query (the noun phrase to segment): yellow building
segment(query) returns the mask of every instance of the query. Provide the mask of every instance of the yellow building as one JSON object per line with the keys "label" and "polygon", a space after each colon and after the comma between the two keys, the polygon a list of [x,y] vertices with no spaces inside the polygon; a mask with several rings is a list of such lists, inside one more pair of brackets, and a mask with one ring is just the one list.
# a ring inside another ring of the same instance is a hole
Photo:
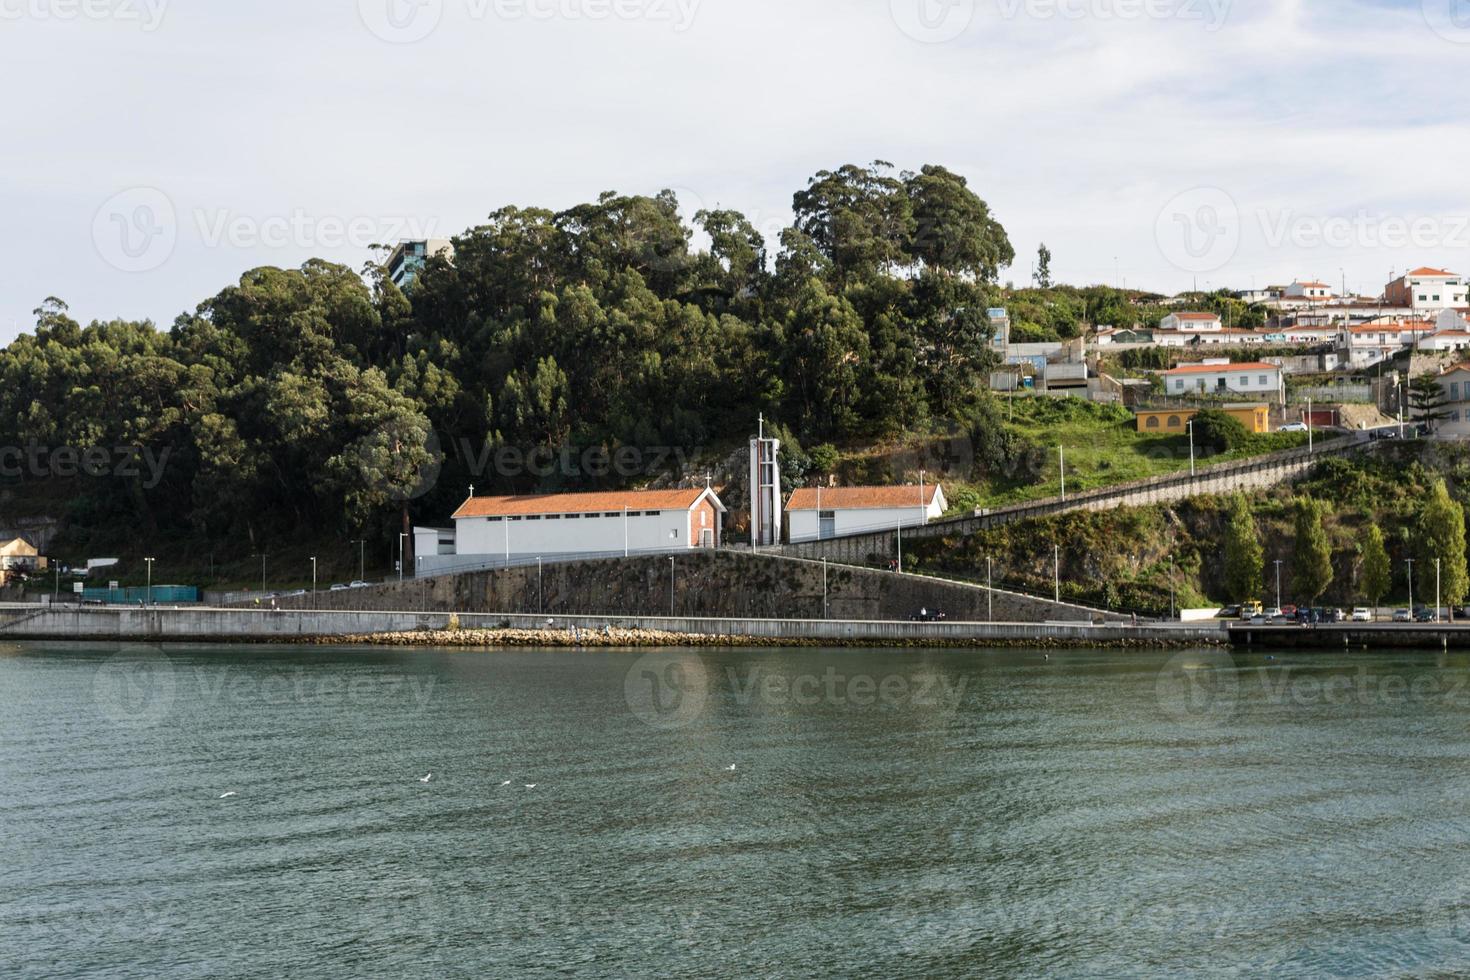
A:
{"label": "yellow building", "polygon": [[[1188,422],[1201,410],[1193,407],[1174,409],[1149,409],[1137,411],[1137,426],[1140,433],[1161,435],[1184,434]],[[1219,410],[1241,422],[1248,432],[1262,434],[1270,432],[1270,407],[1265,404],[1228,404],[1219,406]]]}

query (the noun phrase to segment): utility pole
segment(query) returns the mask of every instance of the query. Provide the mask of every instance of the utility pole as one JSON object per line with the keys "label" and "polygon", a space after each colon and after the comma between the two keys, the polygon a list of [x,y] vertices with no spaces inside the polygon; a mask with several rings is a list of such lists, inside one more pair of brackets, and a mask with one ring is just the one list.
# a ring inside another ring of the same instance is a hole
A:
{"label": "utility pole", "polygon": [[1408,569],[1408,585],[1409,607],[1411,618],[1414,609],[1413,592],[1412,567],[1416,559],[1405,559]]}
{"label": "utility pole", "polygon": [[1192,478],[1196,475],[1195,454],[1193,435],[1193,428],[1194,420],[1191,418],[1187,423],[1189,439],[1190,469],[1190,474]]}
{"label": "utility pole", "polygon": [[358,581],[365,581],[365,539],[355,539],[353,543],[358,543],[360,547],[359,562],[359,572]]}
{"label": "utility pole", "polygon": [[675,559],[671,555],[670,560],[670,617],[672,618],[675,614]]}
{"label": "utility pole", "polygon": [[151,581],[153,563],[157,559],[150,557],[144,558],[147,568],[147,573],[146,604],[152,607]]}
{"label": "utility pole", "polygon": [[398,579],[401,584],[404,578],[404,571],[405,553],[404,544],[407,534],[400,532],[398,535]]}
{"label": "utility pole", "polygon": [[266,555],[264,551],[261,552],[261,592],[264,593],[266,589]]}
{"label": "utility pole", "polygon": [[1276,600],[1275,608],[1279,611],[1282,607],[1281,584],[1281,572],[1282,560],[1274,560],[1276,576]]}
{"label": "utility pole", "polygon": [[1436,624],[1440,621],[1440,614],[1442,594],[1441,591],[1441,558],[1435,558],[1436,578],[1436,603],[1434,615]]}
{"label": "utility pole", "polygon": [[[919,473],[919,526],[924,526],[927,522],[927,514],[926,499],[924,493],[924,481],[925,471],[921,469]],[[819,510],[818,518],[820,523],[820,512]]]}
{"label": "utility pole", "polygon": [[624,529],[625,533],[624,554],[625,559],[629,557],[629,514],[628,507],[625,503],[623,507]]}
{"label": "utility pole", "polygon": [[542,557],[537,556],[538,576],[538,615],[544,614],[544,586]]}
{"label": "utility pole", "polygon": [[902,574],[902,554],[901,519],[896,528],[897,554],[897,571]]}
{"label": "utility pole", "polygon": [[316,608],[317,596],[317,558],[313,555],[310,559],[312,568],[312,608]]}
{"label": "utility pole", "polygon": [[1059,445],[1058,449],[1059,453],[1060,475],[1060,498],[1062,502],[1066,502],[1065,465],[1064,447]]}
{"label": "utility pole", "polygon": [[1309,455],[1313,450],[1313,423],[1312,400],[1310,394],[1307,398],[1307,414],[1306,421],[1309,440]]}

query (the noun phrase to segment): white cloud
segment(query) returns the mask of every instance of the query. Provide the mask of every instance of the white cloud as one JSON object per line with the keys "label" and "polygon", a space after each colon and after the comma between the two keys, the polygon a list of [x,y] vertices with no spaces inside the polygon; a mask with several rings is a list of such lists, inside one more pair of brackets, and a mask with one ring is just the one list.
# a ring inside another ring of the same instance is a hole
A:
{"label": "white cloud", "polygon": [[[153,32],[122,22],[7,21],[0,43],[8,78],[42,80],[0,107],[0,206],[9,231],[0,248],[0,342],[30,325],[29,311],[50,293],[69,301],[78,317],[151,317],[165,324],[257,264],[295,265],[315,253],[356,266],[368,256],[359,248],[321,246],[322,235],[296,235],[275,249],[235,235],[211,245],[195,215],[241,217],[255,229],[301,213],[317,223],[376,216],[417,219],[452,233],[507,203],[564,207],[608,189],[647,192],[674,186],[687,201],[741,209],[772,230],[789,217],[790,196],[817,169],[883,157],[904,168],[937,161],[965,174],[1010,230],[1020,258],[1009,277],[1024,282],[1038,241],[1049,243],[1059,279],[1181,289],[1194,275],[1170,263],[1153,235],[1159,207],[1192,186],[1221,188],[1244,217],[1239,251],[1210,281],[1240,285],[1312,274],[1376,290],[1389,267],[1423,263],[1467,267],[1452,247],[1393,250],[1356,240],[1348,247],[1273,246],[1261,232],[1261,217],[1470,215],[1461,162],[1470,143],[1457,93],[1465,48],[1431,30],[1417,3],[1372,4],[1327,0],[1237,0],[1210,31],[1211,0],[1147,0],[1162,18],[1097,16],[1144,6],[1137,0],[974,0],[973,14],[951,41],[923,44],[899,28],[888,0],[611,0],[569,18],[500,17],[474,0],[443,0],[439,25],[419,43],[388,44],[365,27],[356,2],[263,0],[247,5],[169,5]],[[99,206],[134,186],[163,190],[182,218],[171,254],[151,272],[121,272],[92,241]],[[624,2],[674,18],[591,17]],[[942,14],[971,0],[912,0]]]}

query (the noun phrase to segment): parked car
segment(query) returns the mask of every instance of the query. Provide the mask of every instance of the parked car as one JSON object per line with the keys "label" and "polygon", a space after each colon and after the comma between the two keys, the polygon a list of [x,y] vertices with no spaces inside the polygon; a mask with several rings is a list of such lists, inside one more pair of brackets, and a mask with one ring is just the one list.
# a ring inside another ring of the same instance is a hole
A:
{"label": "parked car", "polygon": [[1237,605],[1223,607],[1217,615],[1217,618],[1226,619],[1238,619],[1243,618],[1242,606]]}
{"label": "parked car", "polygon": [[1372,622],[1374,618],[1372,610],[1365,607],[1355,607],[1352,611],[1351,618],[1353,622]]}
{"label": "parked car", "polygon": [[1393,614],[1393,622],[1398,623],[1408,623],[1412,621],[1412,616],[1410,610],[1406,609],[1396,609]]}
{"label": "parked car", "polygon": [[348,585],[340,583],[335,583],[330,586],[330,591],[345,591],[349,589]]}
{"label": "parked car", "polygon": [[350,583],[349,587],[353,589],[364,588],[369,587],[369,583],[362,580],[355,580]]}
{"label": "parked car", "polygon": [[1294,617],[1297,612],[1297,607],[1292,604],[1287,604],[1280,607],[1281,614],[1287,617]]}
{"label": "parked car", "polygon": [[1308,432],[1308,427],[1305,423],[1299,422],[1294,423],[1289,423],[1281,426],[1277,431],[1284,432]]}
{"label": "parked car", "polygon": [[1287,613],[1281,608],[1277,607],[1273,607],[1265,610],[1263,614],[1266,619],[1273,621],[1281,620],[1287,618]]}
{"label": "parked car", "polygon": [[1347,615],[1342,609],[1336,608],[1328,608],[1323,622],[1335,623],[1333,624],[1342,623],[1347,620]]}
{"label": "parked car", "polygon": [[1370,437],[1373,440],[1394,440],[1398,438],[1398,432],[1396,428],[1381,428],[1372,430]]}
{"label": "parked car", "polygon": [[1438,621],[1438,615],[1436,610],[1425,608],[1421,608],[1415,612],[1414,621],[1417,623],[1432,623]]}

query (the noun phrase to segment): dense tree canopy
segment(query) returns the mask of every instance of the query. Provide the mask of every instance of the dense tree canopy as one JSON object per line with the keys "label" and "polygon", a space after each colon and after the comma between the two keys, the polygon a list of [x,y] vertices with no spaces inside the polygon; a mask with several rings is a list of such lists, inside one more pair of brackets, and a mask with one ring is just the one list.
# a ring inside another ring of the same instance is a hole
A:
{"label": "dense tree canopy", "polygon": [[486,466],[496,452],[668,447],[722,451],[738,446],[761,411],[800,444],[840,443],[995,420],[980,384],[994,363],[985,309],[999,300],[995,280],[1014,255],[1004,230],[963,178],[937,165],[895,174],[885,163],[820,172],[793,198],[794,224],[771,244],[736,210],[701,210],[686,226],[671,191],[650,197],[609,194],[562,211],[505,206],[456,238],[454,259],[431,258],[406,295],[374,264],[361,272],[314,259],[298,269],[255,268],[161,332],[148,323],[76,323],[58,299],[38,308],[36,329],[0,353],[0,440],[11,445],[168,447],[168,466],[154,484],[141,475],[97,484],[82,504],[93,516],[250,540],[310,528],[390,535],[415,506],[440,522],[472,481],[488,493],[628,483],[628,474]]}

